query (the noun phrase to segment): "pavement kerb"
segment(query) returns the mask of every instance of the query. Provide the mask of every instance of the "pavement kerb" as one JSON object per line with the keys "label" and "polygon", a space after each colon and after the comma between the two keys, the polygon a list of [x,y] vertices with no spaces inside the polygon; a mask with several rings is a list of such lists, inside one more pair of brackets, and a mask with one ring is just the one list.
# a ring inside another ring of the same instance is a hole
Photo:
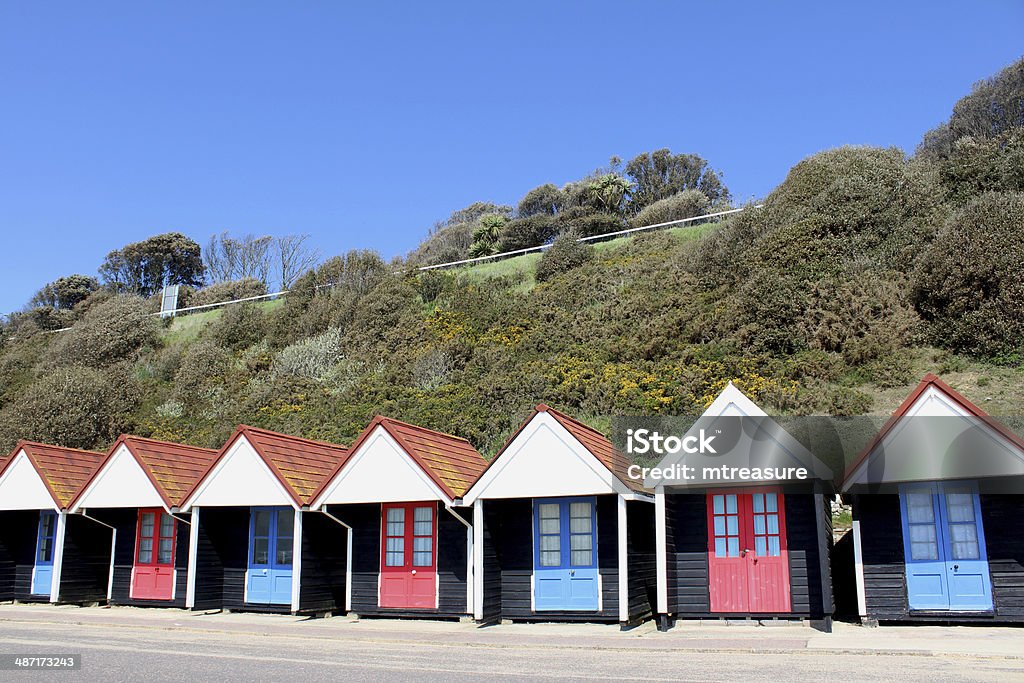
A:
{"label": "pavement kerb", "polygon": [[[584,648],[612,652],[667,652],[775,654],[875,654],[880,656],[977,657],[996,659],[1024,660],[1024,629],[1017,638],[992,641],[979,629],[975,647],[959,638],[944,649],[934,636],[902,638],[900,646],[892,647],[892,640],[875,631],[858,634],[847,629],[847,634],[795,633],[784,633],[782,629],[767,629],[755,633],[758,627],[717,628],[704,632],[693,626],[661,633],[652,628],[622,632],[586,633],[590,629],[558,625],[544,625],[544,633],[526,633],[501,627],[480,628],[474,625],[436,622],[373,621],[366,630],[358,630],[365,622],[340,618],[317,620],[283,616],[271,623],[260,623],[266,615],[221,615],[217,613],[168,612],[134,613],[118,608],[85,614],[80,613],[69,619],[58,618],[72,615],[72,609],[50,607],[33,614],[36,608],[8,614],[0,605],[0,622],[53,626],[97,627],[219,635],[328,640],[343,637],[360,643],[408,647],[466,647],[490,649],[525,648],[552,650],[571,648]],[[211,621],[226,618],[220,623],[181,623],[212,616]],[[842,644],[831,639],[853,633],[853,642]],[[884,638],[886,647],[859,641]]]}

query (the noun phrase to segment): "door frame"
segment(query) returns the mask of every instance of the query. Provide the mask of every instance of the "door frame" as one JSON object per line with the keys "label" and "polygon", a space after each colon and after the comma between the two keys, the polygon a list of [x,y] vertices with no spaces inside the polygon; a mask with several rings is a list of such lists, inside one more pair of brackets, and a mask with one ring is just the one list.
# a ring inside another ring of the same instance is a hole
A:
{"label": "door frame", "polygon": [[[297,528],[302,522],[297,522],[301,517],[301,511],[287,505],[258,505],[249,507],[248,536],[248,545],[246,553],[246,565],[244,581],[243,604],[274,606],[291,605],[295,602],[295,587],[301,567],[296,561],[297,553],[301,552],[301,538],[297,542],[296,535]],[[255,518],[254,511],[263,510],[271,512],[268,533],[268,561],[266,565],[254,565],[258,567],[266,567],[271,572],[276,568],[284,569],[286,565],[280,565],[276,562],[277,550],[277,542],[279,538],[279,512],[285,509],[291,509],[293,514],[291,531],[292,545],[292,563],[286,566],[291,573],[292,597],[288,603],[270,602],[250,602],[249,592],[251,571],[254,567],[253,558],[255,531]]]}
{"label": "door frame", "polygon": [[[706,522],[706,537],[705,550],[708,566],[709,612],[716,614],[792,614],[792,573],[789,566],[790,558],[788,548],[788,528],[785,508],[786,494],[781,486],[759,485],[760,486],[719,488],[707,489],[704,498]],[[740,547],[739,559],[745,559],[748,553],[752,552],[756,554],[756,544],[754,522],[753,495],[771,493],[777,495],[777,511],[779,531],[780,558],[784,561],[787,584],[784,589],[788,604],[787,610],[754,612],[750,610],[751,603],[750,586],[751,568],[744,564],[747,610],[731,612],[715,612],[711,610],[712,556],[715,538],[714,523],[713,497],[717,495],[737,495],[737,505],[738,542]]]}
{"label": "door frame", "polygon": [[[45,595],[49,598],[53,593],[53,579],[56,573],[56,549],[57,535],[60,515],[52,510],[40,510],[37,525],[36,541],[34,551],[32,572],[30,580],[30,595],[37,596]],[[50,581],[45,593],[39,593],[35,592],[37,568],[40,564],[39,559],[40,543],[42,539],[43,519],[51,516],[53,520],[50,538],[50,561],[42,563],[42,566],[50,568]]]}
{"label": "door frame", "polygon": [[[899,485],[900,526],[904,552],[904,584],[908,613],[928,613],[935,612],[952,614],[975,613],[992,613],[995,609],[995,597],[990,564],[987,549],[987,541],[977,482],[968,480],[909,482]],[[958,562],[952,558],[952,541],[949,537],[948,508],[945,500],[946,486],[967,488],[972,496],[979,555],[978,559],[968,561],[985,563],[986,574],[983,578],[991,604],[989,608],[975,609],[963,609],[953,608],[952,590],[947,565]],[[911,607],[909,572],[907,568],[912,561],[909,533],[909,518],[906,495],[916,489],[922,493],[926,489],[930,493],[935,516],[936,544],[940,557],[933,562],[943,565],[943,579],[947,607]]]}
{"label": "door frame", "polygon": [[[379,542],[377,592],[377,608],[384,610],[415,610],[432,608],[421,608],[381,607],[381,601],[384,572],[406,573],[417,568],[413,564],[414,542],[415,509],[429,507],[432,511],[432,564],[430,568],[434,575],[434,610],[439,609],[439,582],[440,574],[438,570],[440,548],[438,542],[439,537],[440,507],[438,501],[399,502],[380,503]],[[401,508],[405,510],[403,551],[405,563],[401,569],[386,566],[387,510]]]}
{"label": "door frame", "polygon": [[[600,614],[603,610],[603,579],[600,569],[599,558],[598,495],[583,495],[581,496],[535,497],[530,499],[531,521],[531,548],[532,556],[530,590],[531,612],[538,613],[563,611]],[[536,606],[536,575],[538,571],[552,570],[557,568],[540,566],[539,549],[539,519],[537,512],[539,504],[555,504],[560,505],[560,566],[556,569],[592,569],[596,572],[597,610],[568,608],[555,610],[538,610]],[[588,502],[591,509],[592,564],[587,566],[572,566],[571,561],[571,550],[569,505],[575,502]]]}
{"label": "door frame", "polygon": [[[163,508],[139,508],[137,512],[135,542],[132,568],[129,587],[129,597],[135,600],[135,577],[137,567],[168,567],[171,571],[171,596],[168,600],[173,601],[176,597],[177,570],[176,563],[177,558],[178,520]],[[154,513],[154,530],[152,554],[152,561],[148,563],[141,562],[139,556],[141,540],[142,517],[144,513]],[[160,533],[162,518],[166,514],[172,521],[171,550],[171,559],[169,565],[157,562],[160,540],[164,538]]]}

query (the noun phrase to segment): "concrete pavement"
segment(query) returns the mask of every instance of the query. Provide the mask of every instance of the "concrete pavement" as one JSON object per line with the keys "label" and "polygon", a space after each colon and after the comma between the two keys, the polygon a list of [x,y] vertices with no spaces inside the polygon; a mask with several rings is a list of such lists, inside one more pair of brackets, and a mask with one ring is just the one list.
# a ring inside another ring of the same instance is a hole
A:
{"label": "concrete pavement", "polygon": [[399,620],[308,619],[281,615],[202,613],[160,609],[59,607],[38,605],[0,605],[0,653],[83,653],[83,671],[60,674],[82,680],[132,680],[144,673],[149,680],[208,678],[231,680],[278,680],[298,676],[387,680],[513,678],[695,680],[733,680],[740,678],[791,680],[813,676],[841,680],[1024,680],[1024,628],[937,627],[883,627],[871,629],[840,623],[831,635],[798,625],[767,627],[715,622],[700,624],[682,622],[668,633],[659,633],[651,623],[623,633],[615,626],[588,624],[512,624],[480,628],[470,623]]}

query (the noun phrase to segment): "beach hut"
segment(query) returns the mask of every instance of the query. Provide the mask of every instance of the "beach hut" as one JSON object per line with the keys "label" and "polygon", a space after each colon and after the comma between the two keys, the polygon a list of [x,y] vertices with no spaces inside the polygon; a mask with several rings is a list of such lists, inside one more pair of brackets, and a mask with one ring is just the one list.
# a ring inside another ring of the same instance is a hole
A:
{"label": "beach hut", "polygon": [[349,530],[350,547],[346,602],[346,609],[361,616],[427,616],[435,618],[468,617],[472,610],[472,510],[461,506],[460,498],[488,464],[481,455],[464,439],[378,415],[351,445],[348,459],[340,465],[316,495],[312,507],[337,520]]}
{"label": "beach hut", "polygon": [[464,504],[474,506],[474,618],[481,623],[502,620],[539,621],[589,621],[633,624],[652,614],[655,587],[654,509],[652,496],[627,471],[631,463],[602,433],[567,415],[541,404],[515,433],[464,497]]}
{"label": "beach hut", "polygon": [[110,604],[185,607],[190,535],[190,515],[179,511],[185,497],[212,464],[217,454],[215,450],[122,434],[113,445],[103,463],[72,502],[71,512],[87,519],[104,530],[112,540],[104,545],[109,552],[110,574],[107,599]]}
{"label": "beach hut", "polygon": [[90,603],[104,600],[107,591],[110,542],[109,535],[85,519],[68,515],[69,505],[103,460],[105,454],[25,441],[17,444],[0,469],[0,599],[28,602],[49,602]]}
{"label": "beach hut", "polygon": [[858,615],[864,623],[873,625],[879,622],[948,622],[983,623],[1024,621],[1024,472],[1024,440],[933,374],[926,375],[873,440],[847,469],[842,487],[844,497],[852,506],[853,551]]}
{"label": "beach hut", "polygon": [[314,493],[346,458],[349,450],[339,445],[320,442],[241,425],[220,451],[213,466],[187,495],[180,511],[191,513],[188,579],[185,604],[187,608],[299,613],[326,613],[344,608],[347,529],[326,514],[308,511]]}
{"label": "beach hut", "polygon": [[[712,448],[666,455],[656,468],[670,475],[646,478],[645,483],[656,491],[656,510],[659,628],[667,628],[677,619],[723,618],[734,619],[808,619],[821,630],[830,630],[833,611],[830,560],[832,542],[831,501],[834,496],[832,470],[823,464],[730,382],[683,437],[698,445],[705,439]],[[681,467],[689,467],[689,479],[681,475]]]}

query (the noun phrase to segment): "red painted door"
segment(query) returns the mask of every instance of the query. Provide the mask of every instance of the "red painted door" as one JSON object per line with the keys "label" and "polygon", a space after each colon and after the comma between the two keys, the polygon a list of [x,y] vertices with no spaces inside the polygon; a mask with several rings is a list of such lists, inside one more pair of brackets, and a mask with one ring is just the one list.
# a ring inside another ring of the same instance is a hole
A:
{"label": "red painted door", "polygon": [[432,609],[437,608],[437,573],[436,568],[437,504],[432,502],[416,503],[384,504],[382,508],[380,596],[378,605],[383,608]]}
{"label": "red painted door", "polygon": [[725,491],[709,493],[707,497],[708,530],[709,586],[712,613],[786,613],[791,611],[790,587],[783,494],[776,489],[760,489],[755,491]]}
{"label": "red painted door", "polygon": [[135,599],[172,600],[174,591],[174,553],[176,534],[176,520],[162,509],[140,509],[138,518],[135,560],[132,576],[131,597]]}

